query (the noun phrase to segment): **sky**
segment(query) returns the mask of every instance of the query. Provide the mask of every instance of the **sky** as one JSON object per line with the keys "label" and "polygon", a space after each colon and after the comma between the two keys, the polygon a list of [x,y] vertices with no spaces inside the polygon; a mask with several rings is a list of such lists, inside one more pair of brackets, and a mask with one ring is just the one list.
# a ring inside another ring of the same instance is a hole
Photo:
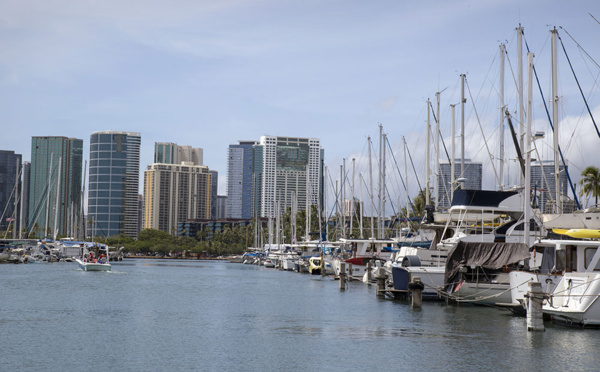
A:
{"label": "sky", "polygon": [[[356,159],[356,181],[367,187],[367,136],[372,136],[374,156],[377,152],[379,124],[387,135],[390,152],[386,165],[390,199],[403,199],[401,175],[404,171],[403,136],[407,142],[415,170],[406,179],[409,195],[416,196],[418,183],[425,185],[426,101],[431,98],[436,111],[436,92],[440,92],[440,134],[450,152],[451,105],[460,102],[460,74],[466,74],[465,135],[465,156],[484,163],[484,189],[515,182],[514,148],[506,135],[507,176],[501,183],[493,178],[498,155],[500,118],[499,45],[506,43],[505,104],[519,126],[515,85],[518,64],[516,27],[522,24],[546,101],[551,97],[550,29],[557,28],[593,113],[600,118],[598,86],[600,51],[600,6],[594,1],[491,0],[487,1],[307,0],[221,0],[217,1],[103,0],[0,0],[0,149],[22,153],[24,161],[31,159],[31,137],[55,135],[84,139],[84,158],[89,157],[89,137],[94,131],[112,130],[142,133],[141,172],[152,162],[155,141],[204,148],[204,165],[219,172],[219,194],[226,194],[227,147],[239,140],[258,140],[263,135],[319,138],[325,151],[328,190],[333,190],[343,159]],[[575,180],[587,165],[600,166],[599,139],[559,42],[559,140]],[[533,131],[545,131],[546,139],[536,142],[541,159],[552,159],[551,132],[538,88],[534,85]],[[460,127],[460,106],[456,106],[456,125]]]}

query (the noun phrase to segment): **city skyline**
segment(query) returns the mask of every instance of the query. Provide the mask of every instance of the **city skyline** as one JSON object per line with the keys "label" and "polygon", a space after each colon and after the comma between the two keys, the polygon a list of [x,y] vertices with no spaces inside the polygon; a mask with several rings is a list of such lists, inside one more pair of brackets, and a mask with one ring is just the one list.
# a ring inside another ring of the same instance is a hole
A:
{"label": "city skyline", "polygon": [[[321,138],[323,148],[329,149],[324,163],[334,174],[343,160],[357,159],[357,174],[365,175],[365,137],[376,134],[378,123],[383,124],[393,150],[399,158],[402,137],[406,137],[422,184],[424,176],[425,108],[428,97],[435,106],[436,92],[440,92],[440,131],[447,145],[450,137],[450,106],[460,102],[459,76],[466,73],[465,156],[483,164],[483,188],[492,190],[496,186],[490,158],[481,143],[485,133],[492,153],[497,155],[499,114],[498,44],[506,43],[506,106],[513,115],[516,111],[517,50],[516,26],[524,26],[524,53],[531,48],[545,99],[540,97],[535,84],[533,129],[547,133],[541,160],[550,160],[551,131],[543,104],[550,98],[550,30],[556,26],[594,114],[600,115],[596,78],[600,47],[594,40],[600,29],[593,0],[570,4],[560,1],[535,2],[502,1],[413,4],[384,1],[375,6],[356,1],[315,4],[269,2],[243,4],[229,0],[218,4],[177,2],[177,6],[155,3],[140,8],[135,1],[124,0],[118,7],[110,3],[78,5],[56,0],[42,4],[16,3],[6,10],[2,21],[7,29],[0,41],[4,51],[0,66],[0,121],[19,130],[9,131],[0,138],[0,148],[17,152],[28,162],[30,136],[50,134],[84,139],[85,147],[90,133],[110,129],[137,132],[144,136],[139,162],[144,166],[152,163],[154,142],[185,143],[204,149],[203,163],[225,176],[227,146],[240,138],[254,138],[265,135]],[[587,166],[600,164],[599,156],[590,156],[600,139],[583,134],[596,133],[559,43],[560,141],[574,178]],[[409,184],[410,196],[418,194],[416,182]],[[515,181],[515,162],[506,176]],[[226,194],[226,183],[220,181],[218,194]],[[328,182],[328,200],[332,200],[332,182]]]}

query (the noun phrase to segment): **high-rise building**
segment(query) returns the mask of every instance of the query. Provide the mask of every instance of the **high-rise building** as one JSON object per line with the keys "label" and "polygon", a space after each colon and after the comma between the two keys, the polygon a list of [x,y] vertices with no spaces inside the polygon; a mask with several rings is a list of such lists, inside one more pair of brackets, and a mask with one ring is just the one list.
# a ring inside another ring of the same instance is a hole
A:
{"label": "high-rise building", "polygon": [[451,174],[452,167],[450,163],[440,163],[438,178],[438,183],[437,206],[438,210],[447,209],[451,206],[451,199],[453,191],[459,187],[469,190],[482,190],[482,164],[478,162],[472,162],[471,159],[465,159],[465,170],[464,174],[461,174],[461,160],[457,159],[454,163],[455,183],[452,185]]}
{"label": "high-rise building", "polygon": [[218,172],[214,170],[208,170],[211,175],[211,192],[210,215],[210,219],[214,220],[217,219],[217,204],[218,182]]}
{"label": "high-rise building", "polygon": [[[556,194],[556,187],[554,175],[555,171],[553,159],[548,161],[536,161],[531,164],[531,187],[536,193],[536,203],[539,209],[544,213],[556,213],[552,210],[555,204]],[[562,196],[566,196],[568,188],[568,180],[564,165],[560,164],[559,167],[559,191]]]}
{"label": "high-rise building", "polygon": [[216,220],[225,219],[227,214],[227,198],[229,198],[225,195],[218,195],[217,198],[217,209]]}
{"label": "high-rise building", "polygon": [[113,131],[93,132],[90,141],[89,189],[88,200],[88,229],[93,235],[106,237],[122,234],[133,237],[137,237],[139,226],[138,209],[139,169],[141,138],[140,133]]}
{"label": "high-rise building", "polygon": [[73,236],[81,235],[78,227],[82,218],[81,207],[83,140],[58,136],[42,136],[38,137],[32,137],[29,206],[28,230],[39,236],[51,236],[55,234]]}
{"label": "high-rise building", "polygon": [[307,204],[318,205],[323,209],[323,167],[324,151],[320,146],[320,140],[312,138],[303,138],[262,136],[259,144],[254,146],[254,211],[258,211],[261,217],[272,217],[276,216],[275,204],[277,200],[281,213],[291,207],[294,200],[297,202],[298,210],[305,210]]}
{"label": "high-rise building", "polygon": [[[19,227],[18,223],[20,219],[19,204],[15,205],[15,200],[20,199],[21,189],[21,185],[19,181],[20,177],[19,173],[21,170],[22,154],[17,154],[13,151],[0,150],[0,231],[5,231],[8,227],[10,223],[17,224],[17,231]],[[15,212],[16,205],[16,214]]]}
{"label": "high-rise building", "polygon": [[180,164],[183,162],[190,162],[194,165],[203,165],[203,148],[193,148],[190,146],[181,146],[174,143],[157,143],[155,145],[154,163],[175,164]]}
{"label": "high-rise building", "polygon": [[175,235],[179,224],[189,219],[210,219],[211,187],[211,176],[207,167],[194,165],[190,162],[184,162],[180,164],[152,164],[148,166],[144,174],[144,213],[143,220],[144,228],[158,229]]}
{"label": "high-rise building", "polygon": [[258,143],[255,141],[237,141],[240,143],[230,145],[228,149],[227,186],[227,218],[246,219],[252,218],[252,198],[253,176],[253,147]]}

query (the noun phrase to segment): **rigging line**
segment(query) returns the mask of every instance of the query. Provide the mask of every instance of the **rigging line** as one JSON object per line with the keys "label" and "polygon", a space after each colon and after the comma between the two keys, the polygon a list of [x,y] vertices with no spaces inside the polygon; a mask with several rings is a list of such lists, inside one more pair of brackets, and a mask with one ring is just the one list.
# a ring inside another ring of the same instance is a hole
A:
{"label": "rigging line", "polygon": [[[564,169],[566,175],[577,206],[577,209],[581,209],[581,206],[577,197],[576,191],[574,186],[569,172],[564,157],[560,144],[558,149]],[[534,63],[533,65],[533,70],[536,80],[538,87],[547,116],[550,125],[553,132],[554,132],[554,127],[544,95],[541,86]],[[527,51],[530,52],[530,50],[526,39],[523,34],[523,37]]]}
{"label": "rigging line", "polygon": [[589,59],[599,68],[600,68],[600,66],[589,54],[568,32],[568,31],[561,26],[559,26],[560,29],[565,31],[566,34],[570,37],[580,50],[582,50]]}
{"label": "rigging line", "polygon": [[[441,130],[438,130],[438,132],[437,134],[441,140],[442,144],[444,148],[445,153],[449,163],[451,162],[445,142],[443,137],[441,134]],[[431,111],[434,118],[434,121],[438,124],[437,127],[439,128],[439,123],[437,118],[436,117],[434,112],[433,111],[433,107],[431,107]],[[439,157],[439,154],[435,155]]]}
{"label": "rigging line", "polygon": [[599,130],[597,125],[584,94],[582,90],[581,86],[577,77],[574,70],[569,57],[564,46],[562,39],[558,33],[557,31],[558,40],[559,39],[560,40],[562,48],[570,67],[578,87],[583,99],[588,112],[596,130],[598,136],[600,139],[600,130]]}
{"label": "rigging line", "polygon": [[[472,95],[470,90],[470,86],[468,83],[466,78],[465,77],[465,81],[467,88],[469,92],[469,96],[473,105],[473,109],[474,111],[484,140],[485,146],[488,152],[488,154],[491,158],[491,153],[482,127],[481,124],[477,110],[474,103]],[[494,164],[493,159],[490,158],[491,164],[498,184],[501,184],[501,180],[499,180],[499,179],[496,168]]]}
{"label": "rigging line", "polygon": [[415,174],[415,178],[417,182],[419,190],[420,193],[424,192],[423,191],[416,171],[412,157],[409,149],[407,145],[407,151],[411,164],[412,167]]}
{"label": "rigging line", "polygon": [[[391,143],[390,145],[389,140],[386,136],[386,141],[390,150],[392,157],[393,160],[401,180],[403,186],[407,194],[409,202],[413,211],[413,213],[416,217],[415,209],[411,199],[408,193],[408,190],[405,183],[400,171],[394,154],[391,150]],[[408,216],[408,205],[407,208],[407,213],[406,213]],[[390,195],[390,199],[391,201],[391,197]],[[387,185],[386,188],[387,190]]]}
{"label": "rigging line", "polygon": [[600,24],[600,20],[599,22],[591,13],[588,13],[596,22]]}

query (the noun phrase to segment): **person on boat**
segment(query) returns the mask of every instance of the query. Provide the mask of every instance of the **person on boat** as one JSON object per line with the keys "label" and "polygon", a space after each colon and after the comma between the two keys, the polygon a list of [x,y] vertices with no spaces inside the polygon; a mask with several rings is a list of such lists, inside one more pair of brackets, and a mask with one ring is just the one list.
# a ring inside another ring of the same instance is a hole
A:
{"label": "person on boat", "polygon": [[102,264],[103,263],[104,254],[101,254],[98,259],[97,262]]}

